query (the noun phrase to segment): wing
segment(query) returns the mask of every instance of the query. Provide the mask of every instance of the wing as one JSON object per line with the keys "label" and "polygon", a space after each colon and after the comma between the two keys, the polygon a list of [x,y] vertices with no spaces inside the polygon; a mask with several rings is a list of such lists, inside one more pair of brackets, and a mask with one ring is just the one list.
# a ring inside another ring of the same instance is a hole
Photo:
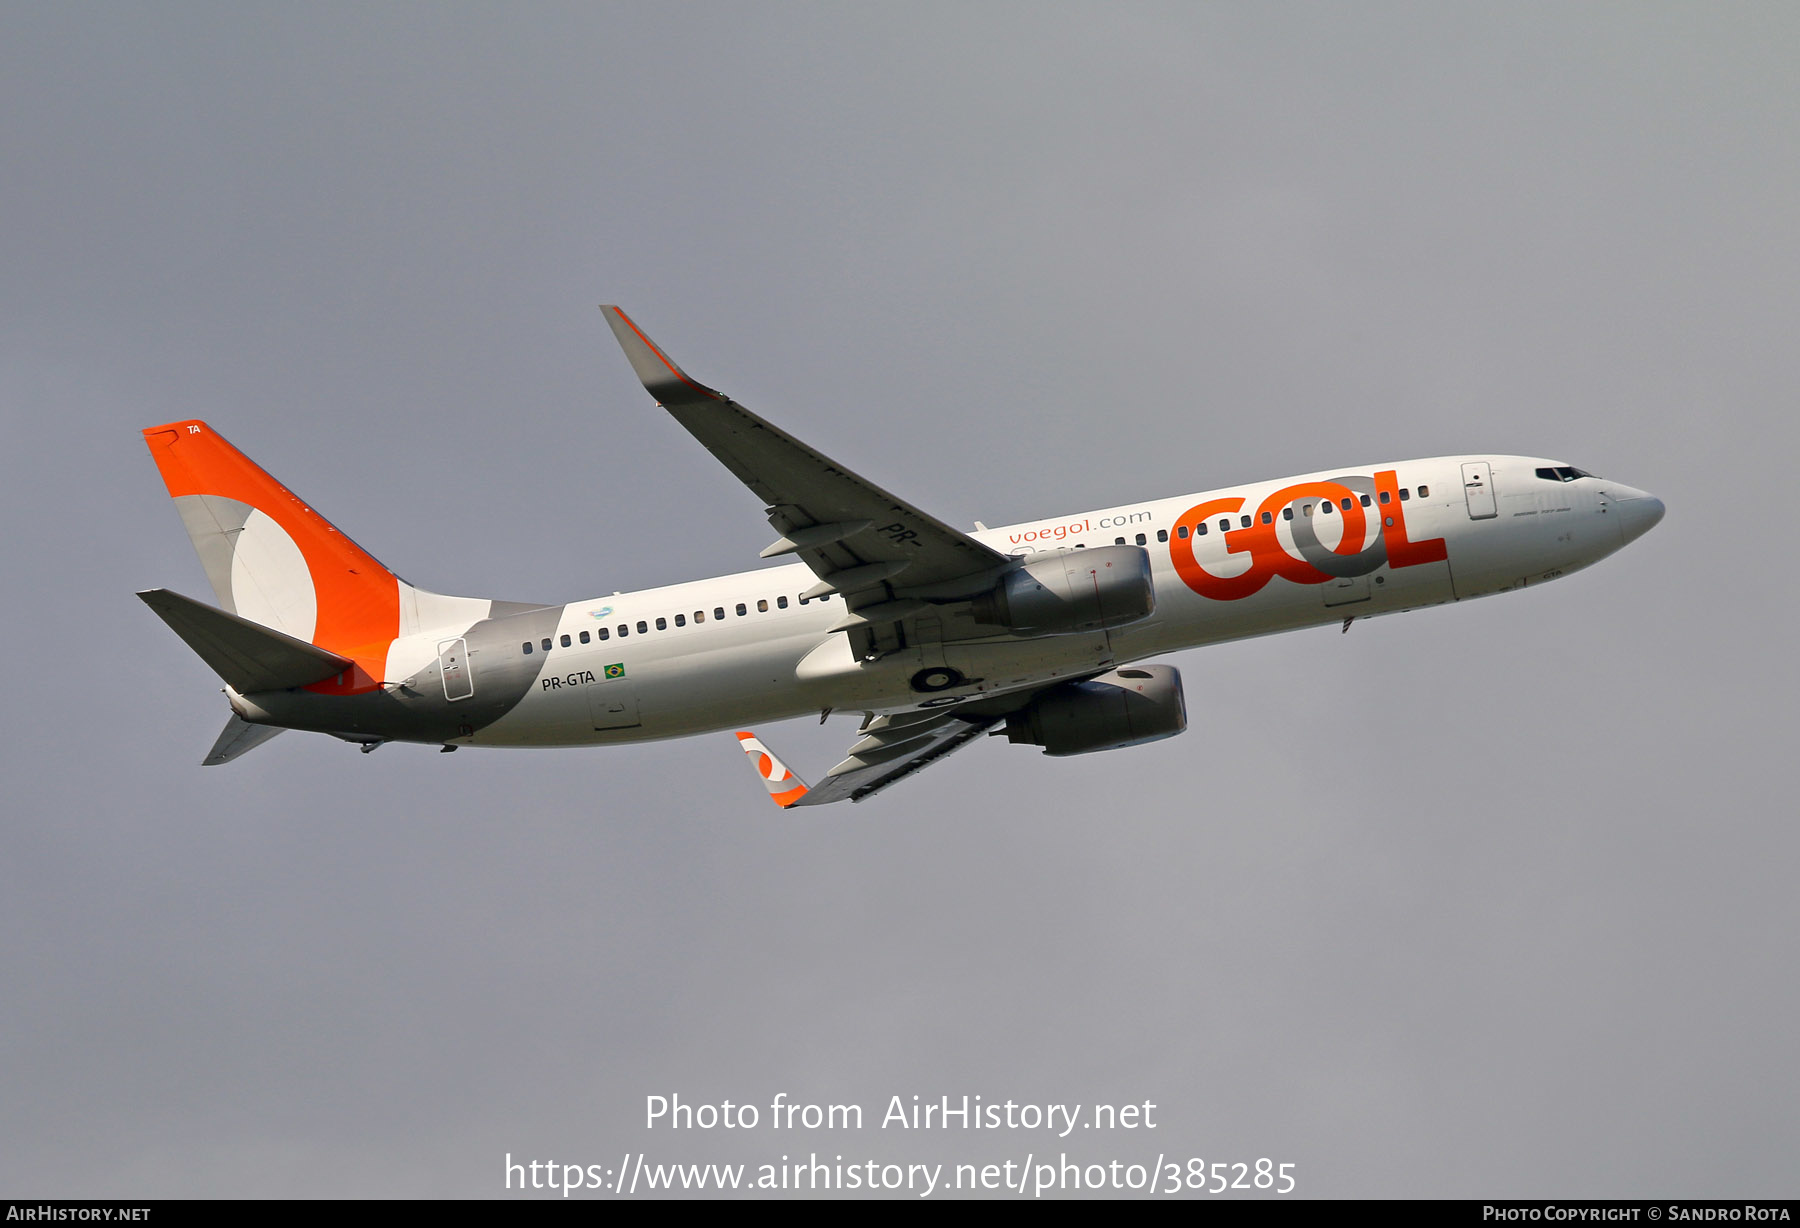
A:
{"label": "wing", "polygon": [[972,595],[989,588],[1012,560],[855,474],[716,391],[691,379],[616,306],[603,306],[603,312],[640,381],[654,398],[766,504],[766,515],[780,537],[761,553],[766,558],[795,553],[821,580],[806,596],[843,595],[850,613],[835,629],[862,632],[907,618],[929,607],[913,593],[944,598]]}
{"label": "wing", "polygon": [[741,732],[737,735],[776,804],[783,809],[827,804],[843,800],[860,801],[977,739],[1005,717],[998,715],[953,714],[945,708],[881,716],[866,723],[845,759],[829,771],[818,785],[810,787],[782,763],[753,733]]}
{"label": "wing", "polygon": [[863,726],[863,736],[851,747],[845,759],[830,770],[821,782],[796,801],[795,805],[820,805],[845,799],[860,801],[920,770],[984,735],[1002,716],[954,715],[944,708],[882,716]]}

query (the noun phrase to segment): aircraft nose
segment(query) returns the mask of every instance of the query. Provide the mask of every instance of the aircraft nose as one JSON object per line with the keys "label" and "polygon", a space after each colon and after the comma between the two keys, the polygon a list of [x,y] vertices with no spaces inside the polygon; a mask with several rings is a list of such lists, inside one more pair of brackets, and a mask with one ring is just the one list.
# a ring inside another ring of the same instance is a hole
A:
{"label": "aircraft nose", "polygon": [[1665,513],[1665,506],[1661,500],[1645,492],[1633,490],[1628,493],[1618,491],[1619,501],[1616,506],[1621,522],[1621,527],[1625,543],[1630,543],[1646,533],[1661,521]]}

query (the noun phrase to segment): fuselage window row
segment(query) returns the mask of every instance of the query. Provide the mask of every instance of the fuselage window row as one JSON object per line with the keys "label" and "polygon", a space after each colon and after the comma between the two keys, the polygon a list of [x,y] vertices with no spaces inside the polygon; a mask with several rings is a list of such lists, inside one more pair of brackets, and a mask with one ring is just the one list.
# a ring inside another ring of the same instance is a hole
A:
{"label": "fuselage window row", "polygon": [[[1191,526],[1184,524],[1176,526],[1175,537],[1185,541],[1192,536],[1206,536],[1211,531],[1208,521]],[[1219,533],[1231,532],[1230,519],[1222,517],[1217,521]],[[1374,505],[1369,494],[1358,494],[1356,501],[1364,508]],[[1331,514],[1334,509],[1330,502],[1322,501],[1316,505],[1321,514]],[[1304,502],[1301,506],[1303,516],[1313,516],[1315,504]],[[1294,520],[1294,511],[1291,505],[1282,509],[1282,518],[1287,521]],[[1383,491],[1379,495],[1380,504],[1386,505],[1392,501],[1391,492]],[[1246,515],[1240,517],[1240,527],[1249,528],[1253,523],[1253,517]],[[1402,502],[1410,499],[1410,488],[1401,488],[1397,494]],[[1259,516],[1262,524],[1271,524],[1273,519],[1272,513],[1265,511]],[[1169,540],[1168,530],[1158,530],[1157,539],[1161,543]],[[1341,502],[1342,510],[1349,510],[1352,506],[1352,499],[1345,497]],[[1429,497],[1429,486],[1421,485],[1418,490],[1421,497]],[[1138,534],[1138,545],[1147,544],[1143,534]],[[1114,544],[1125,544],[1125,538],[1116,538]]]}
{"label": "fuselage window row", "polygon": [[[572,647],[574,642],[570,634],[563,634],[555,640],[545,637],[537,647],[528,641],[521,643],[521,655],[531,655],[536,651],[551,652],[554,642],[565,648]],[[588,644],[594,639],[604,642],[613,637],[609,627],[601,627],[593,632],[582,630],[578,637],[580,644]],[[623,622],[618,625],[618,637],[626,639],[632,632],[631,622]],[[789,597],[782,595],[775,598],[774,609],[785,610],[790,607]],[[768,613],[771,608],[769,599],[757,599],[755,604],[757,613]],[[669,629],[668,616],[660,616],[654,619],[655,630],[662,631]],[[695,610],[692,621],[697,625],[706,623],[708,616],[705,610]],[[737,602],[734,607],[738,617],[748,617],[748,602]],[[649,634],[649,620],[637,620],[636,627],[637,634]],[[687,626],[687,614],[673,615],[674,626],[678,628]],[[714,607],[712,618],[716,621],[726,618],[725,606]],[[828,594],[814,600],[830,600]],[[807,598],[801,597],[801,604],[806,604]]]}
{"label": "fuselage window row", "polygon": [[[1206,521],[1193,526],[1178,525],[1174,534],[1180,539],[1209,535],[1209,526]],[[1585,477],[1579,470],[1539,469],[1536,476],[1550,480],[1571,481],[1574,477],[1561,477],[1564,471]],[[695,610],[692,617],[696,625],[706,623],[708,616],[705,610]],[[737,602],[734,607],[737,616],[746,617],[749,611],[747,602]],[[1333,507],[1329,500],[1321,500],[1317,506],[1322,515],[1332,513]],[[598,640],[607,641],[612,637],[608,627],[600,627],[595,634]],[[725,606],[714,607],[711,616],[716,622],[726,617]],[[767,598],[756,601],[757,613],[769,613],[770,606]],[[775,600],[776,609],[789,609],[789,599],[784,594]],[[1220,533],[1230,532],[1230,518],[1219,518],[1218,525]],[[1243,514],[1240,518],[1241,527],[1250,528],[1257,518]],[[1169,541],[1169,530],[1160,528],[1156,534],[1159,544]],[[657,617],[655,623],[657,631],[668,630],[667,617]],[[1410,501],[1411,488],[1400,488],[1397,495],[1401,501]],[[687,615],[673,615],[676,628],[687,626]],[[1356,499],[1364,508],[1372,505],[1370,495],[1360,494]],[[630,635],[630,623],[620,623],[618,630],[621,638]],[[639,634],[648,634],[648,621],[639,620],[636,625]],[[535,649],[529,641],[521,644],[522,655],[531,655]],[[1147,534],[1139,533],[1134,537],[1138,546],[1148,545]],[[1390,491],[1381,491],[1378,498],[1381,504],[1390,504]],[[550,652],[554,643],[551,638],[541,640],[542,651]],[[1264,511],[1259,517],[1262,524],[1272,524],[1272,513]],[[1301,505],[1303,515],[1312,516],[1314,509],[1312,502]],[[1282,510],[1283,520],[1294,519],[1291,505]],[[1429,497],[1429,486],[1423,484],[1417,489],[1420,497]],[[590,643],[590,633],[584,630],[579,635],[580,643]],[[562,647],[571,647],[571,637],[565,634],[560,637]],[[1341,500],[1342,509],[1349,510],[1353,501],[1347,497]],[[809,600],[830,601],[831,593]],[[1115,544],[1126,544],[1127,538],[1115,537]],[[809,598],[800,596],[798,604],[807,605]],[[1086,548],[1086,543],[1077,543],[1075,548]]]}

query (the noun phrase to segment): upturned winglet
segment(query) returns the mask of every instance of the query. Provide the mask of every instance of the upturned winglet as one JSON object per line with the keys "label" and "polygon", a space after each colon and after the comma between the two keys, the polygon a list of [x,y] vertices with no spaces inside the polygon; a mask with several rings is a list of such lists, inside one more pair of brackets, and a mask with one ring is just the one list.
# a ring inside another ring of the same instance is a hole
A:
{"label": "upturned winglet", "polygon": [[742,748],[750,757],[775,804],[783,809],[795,806],[808,791],[806,783],[795,775],[751,732],[739,731],[737,735]]}
{"label": "upturned winglet", "polygon": [[601,309],[634,371],[647,391],[664,406],[726,401],[722,394],[693,380],[616,305],[602,305]]}

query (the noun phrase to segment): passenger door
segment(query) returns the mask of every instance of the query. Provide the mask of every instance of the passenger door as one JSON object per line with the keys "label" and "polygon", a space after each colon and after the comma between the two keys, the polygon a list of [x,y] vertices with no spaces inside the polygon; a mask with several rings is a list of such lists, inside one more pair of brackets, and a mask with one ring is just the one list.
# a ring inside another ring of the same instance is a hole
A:
{"label": "passenger door", "polygon": [[1477,520],[1497,517],[1497,507],[1493,487],[1491,467],[1487,461],[1463,463],[1462,470],[1466,502],[1470,519]]}

